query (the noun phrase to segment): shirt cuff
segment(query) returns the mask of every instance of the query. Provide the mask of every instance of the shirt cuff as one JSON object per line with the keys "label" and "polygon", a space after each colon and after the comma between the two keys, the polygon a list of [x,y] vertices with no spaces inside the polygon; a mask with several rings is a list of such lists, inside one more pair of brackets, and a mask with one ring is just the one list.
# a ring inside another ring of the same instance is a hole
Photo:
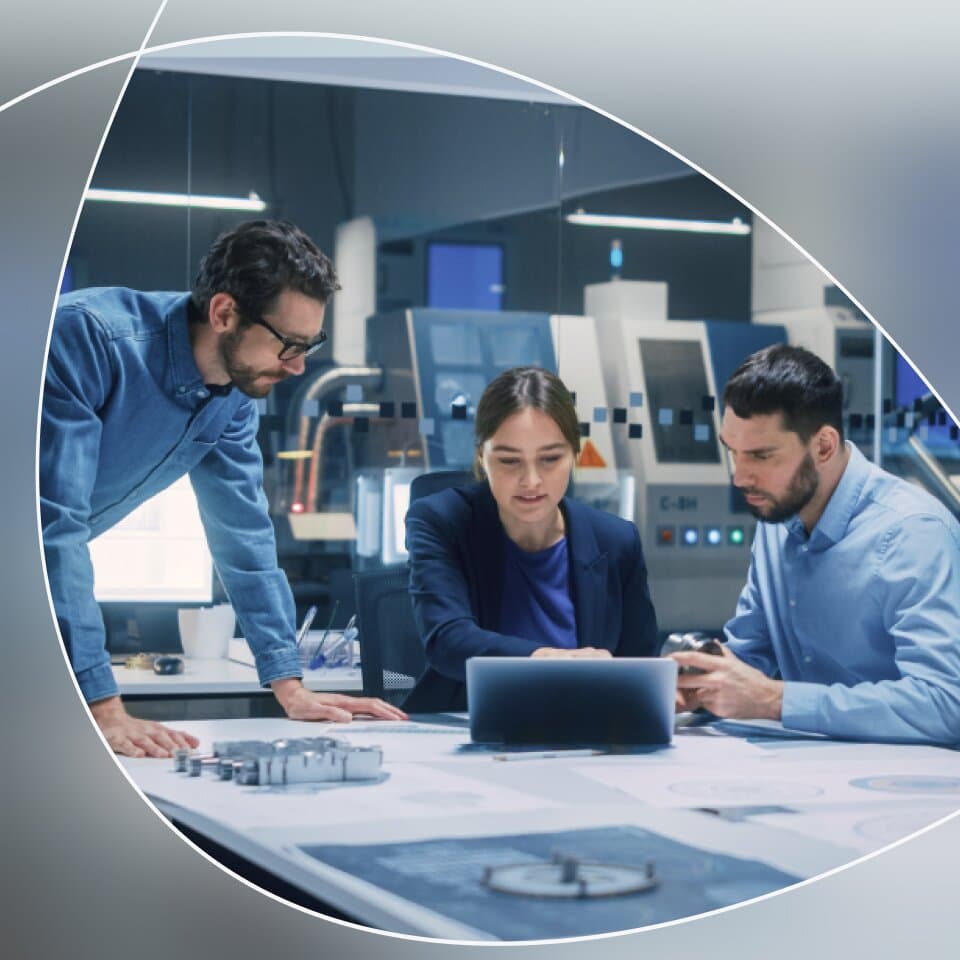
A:
{"label": "shirt cuff", "polygon": [[289,648],[285,648],[256,655],[256,665],[261,686],[267,687],[274,680],[290,678],[302,678],[303,674],[300,664],[297,649],[292,643]]}
{"label": "shirt cuff", "polygon": [[90,703],[119,695],[119,689],[110,664],[106,663],[98,665],[79,671],[75,675],[82,694],[85,700]]}
{"label": "shirt cuff", "polygon": [[825,686],[817,683],[788,681],[784,684],[781,711],[781,722],[786,727],[809,732],[823,732],[820,728],[820,705]]}

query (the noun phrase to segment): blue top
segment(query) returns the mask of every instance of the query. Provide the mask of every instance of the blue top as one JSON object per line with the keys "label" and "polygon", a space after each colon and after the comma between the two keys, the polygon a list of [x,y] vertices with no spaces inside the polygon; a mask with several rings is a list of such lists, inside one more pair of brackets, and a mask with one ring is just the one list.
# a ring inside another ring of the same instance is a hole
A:
{"label": "blue top", "polygon": [[255,402],[236,390],[211,395],[196,366],[188,330],[188,294],[138,292],[120,287],[82,290],[62,297],[55,315],[47,363],[41,419],[39,467],[40,509],[47,574],[60,631],[84,698],[92,702],[118,693],[105,645],[104,624],[93,594],[93,573],[87,543],[188,471],[214,561],[256,660],[261,683],[289,676],[301,676],[295,645],[294,602],[285,576],[277,564],[274,532],[262,486],[262,459],[256,440],[258,417]]}
{"label": "blue top", "polygon": [[508,539],[503,575],[500,623],[501,630],[534,641],[539,645],[573,649],[577,647],[577,640],[574,607],[571,596],[567,542],[564,537],[551,547],[535,552],[527,552]]}
{"label": "blue top", "polygon": [[[415,623],[423,642],[429,666],[404,704],[409,711],[466,710],[464,679],[466,660],[473,656],[527,656],[545,643],[507,631],[501,620],[505,564],[510,542],[500,521],[496,503],[486,482],[443,490],[412,502],[406,517],[406,541],[410,558],[410,590]],[[574,615],[576,644],[610,650],[615,656],[654,656],[658,651],[657,624],[647,585],[647,571],[636,525],[566,497],[559,503],[565,519],[570,591]]]}
{"label": "blue top", "polygon": [[758,523],[748,578],[734,617],[725,626],[731,649],[746,662],[785,681],[781,719],[785,726],[853,739],[960,744],[960,526],[940,503],[917,487],[872,465],[850,444],[850,459],[838,485],[810,536],[797,516],[781,524]]}

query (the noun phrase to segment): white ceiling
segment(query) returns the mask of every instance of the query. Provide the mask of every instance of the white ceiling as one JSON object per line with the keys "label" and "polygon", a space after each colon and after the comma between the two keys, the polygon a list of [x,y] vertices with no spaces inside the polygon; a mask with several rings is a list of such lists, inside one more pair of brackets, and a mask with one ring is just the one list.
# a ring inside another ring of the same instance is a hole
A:
{"label": "white ceiling", "polygon": [[329,37],[263,36],[187,43],[145,54],[139,62],[139,68],[273,80],[553,103],[569,103],[566,99],[532,83],[491,68],[413,47],[383,42]]}

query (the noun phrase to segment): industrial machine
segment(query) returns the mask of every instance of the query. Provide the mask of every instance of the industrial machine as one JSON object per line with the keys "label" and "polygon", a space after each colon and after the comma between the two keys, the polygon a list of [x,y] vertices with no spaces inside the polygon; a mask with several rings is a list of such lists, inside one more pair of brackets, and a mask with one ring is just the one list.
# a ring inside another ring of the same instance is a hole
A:
{"label": "industrial machine", "polygon": [[699,627],[716,632],[731,615],[745,580],[755,522],[731,482],[729,468],[718,439],[720,416],[718,393],[738,364],[749,354],[765,346],[786,340],[786,331],[780,326],[702,321],[671,321],[667,319],[667,286],[662,283],[616,280],[585,287],[585,309],[596,323],[608,396],[614,408],[614,443],[618,464],[632,472],[636,482],[635,517],[646,552],[651,591],[661,629],[674,630]]}
{"label": "industrial machine", "polygon": [[307,383],[289,421],[298,432],[298,449],[310,453],[292,466],[291,526],[296,536],[349,550],[353,569],[405,562],[404,522],[412,480],[421,473],[439,470],[469,471],[473,463],[475,409],[485,387],[502,369],[532,363],[556,371],[575,395],[583,445],[570,494],[635,522],[641,532],[659,624],[664,631],[700,629],[716,633],[733,613],[746,576],[755,521],[731,481],[730,468],[719,441],[722,387],[746,355],[771,344],[789,342],[807,346],[836,368],[844,383],[848,433],[870,454],[875,373],[873,328],[842,306],[765,312],[762,323],[672,320],[667,317],[667,287],[663,283],[617,280],[585,287],[585,317],[524,312],[415,307],[367,317],[364,362],[334,367]]}

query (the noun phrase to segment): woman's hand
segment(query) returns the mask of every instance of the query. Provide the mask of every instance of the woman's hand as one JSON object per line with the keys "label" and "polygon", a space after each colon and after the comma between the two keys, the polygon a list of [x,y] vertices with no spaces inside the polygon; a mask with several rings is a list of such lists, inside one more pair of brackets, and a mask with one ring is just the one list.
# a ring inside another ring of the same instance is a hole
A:
{"label": "woman's hand", "polygon": [[611,658],[612,654],[609,650],[600,648],[586,647],[573,649],[546,646],[535,649],[530,655],[531,657],[550,658],[583,658],[598,659]]}

